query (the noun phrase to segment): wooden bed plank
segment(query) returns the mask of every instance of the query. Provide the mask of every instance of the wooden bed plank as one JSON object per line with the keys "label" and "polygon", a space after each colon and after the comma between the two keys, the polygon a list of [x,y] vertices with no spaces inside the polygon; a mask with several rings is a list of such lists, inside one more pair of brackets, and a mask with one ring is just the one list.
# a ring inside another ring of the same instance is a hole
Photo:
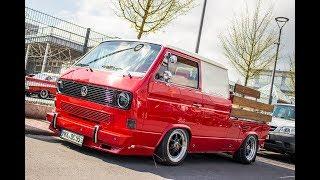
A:
{"label": "wooden bed plank", "polygon": [[272,116],[264,114],[254,112],[241,109],[237,108],[232,108],[231,112],[231,116],[237,117],[240,118],[244,118],[252,120],[260,121],[265,122],[271,122]]}
{"label": "wooden bed plank", "polygon": [[237,84],[235,84],[234,92],[247,96],[253,97],[259,99],[260,97],[260,92],[252,88],[251,88]]}
{"label": "wooden bed plank", "polygon": [[233,99],[232,103],[238,105],[252,108],[257,109],[268,112],[272,112],[274,107],[273,105],[263,103],[241,97],[235,96],[233,96]]}

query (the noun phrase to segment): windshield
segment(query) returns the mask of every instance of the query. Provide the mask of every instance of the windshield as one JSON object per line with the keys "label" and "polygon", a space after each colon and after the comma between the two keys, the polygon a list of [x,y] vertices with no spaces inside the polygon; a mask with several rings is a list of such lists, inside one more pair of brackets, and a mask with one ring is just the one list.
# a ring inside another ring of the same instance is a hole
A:
{"label": "windshield", "polygon": [[49,76],[48,75],[43,73],[40,73],[35,75],[34,74],[33,78],[38,79],[44,80],[48,80],[48,77],[51,77]]}
{"label": "windshield", "polygon": [[279,105],[275,105],[273,113],[273,116],[276,117],[285,119],[293,121],[295,121],[295,107],[293,106]]}
{"label": "windshield", "polygon": [[134,72],[135,73],[145,74],[157,56],[161,48],[160,45],[146,43],[142,42],[126,41],[110,41],[102,43],[85,56],[75,64],[76,66],[89,67],[93,69],[112,71]]}

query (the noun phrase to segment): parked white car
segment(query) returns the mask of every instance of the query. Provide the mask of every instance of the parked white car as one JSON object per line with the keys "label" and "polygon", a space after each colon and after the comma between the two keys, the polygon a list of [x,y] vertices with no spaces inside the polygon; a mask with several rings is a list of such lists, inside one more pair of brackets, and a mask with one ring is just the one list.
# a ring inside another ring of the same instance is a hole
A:
{"label": "parked white car", "polygon": [[291,104],[275,104],[274,109],[272,116],[272,120],[269,124],[271,127],[268,136],[265,141],[264,147],[266,150],[290,155],[292,161],[295,161],[295,105]]}
{"label": "parked white car", "polygon": [[289,128],[290,126],[290,131],[293,130],[294,132],[295,124],[295,105],[293,104],[285,104],[279,103],[274,105],[274,110],[272,114],[272,120],[269,124],[271,127],[270,131],[274,131],[277,128],[287,127]]}

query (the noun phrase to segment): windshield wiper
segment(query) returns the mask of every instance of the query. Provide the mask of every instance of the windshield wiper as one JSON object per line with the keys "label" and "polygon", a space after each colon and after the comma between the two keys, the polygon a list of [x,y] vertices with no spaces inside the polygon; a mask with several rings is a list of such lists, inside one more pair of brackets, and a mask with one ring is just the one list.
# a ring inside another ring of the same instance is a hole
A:
{"label": "windshield wiper", "polygon": [[83,67],[89,66],[89,64],[88,64],[79,63],[74,65],[78,66]]}
{"label": "windshield wiper", "polygon": [[[125,72],[129,77],[131,80],[132,76],[129,71],[125,71]],[[125,77],[125,74],[123,74],[123,77]]]}
{"label": "windshield wiper", "polygon": [[107,69],[118,70],[122,70],[122,68],[117,67],[110,65],[102,65],[103,68]]}
{"label": "windshield wiper", "polygon": [[137,45],[133,47],[120,50],[116,51],[113,52],[100,57],[93,60],[86,64],[90,64],[104,58],[118,53],[129,50],[133,49],[134,51],[138,51],[145,45],[141,44],[137,44]]}
{"label": "windshield wiper", "polygon": [[90,64],[86,64],[80,63],[75,65],[77,66],[84,67],[88,67],[91,72],[93,72],[92,68],[88,65]]}

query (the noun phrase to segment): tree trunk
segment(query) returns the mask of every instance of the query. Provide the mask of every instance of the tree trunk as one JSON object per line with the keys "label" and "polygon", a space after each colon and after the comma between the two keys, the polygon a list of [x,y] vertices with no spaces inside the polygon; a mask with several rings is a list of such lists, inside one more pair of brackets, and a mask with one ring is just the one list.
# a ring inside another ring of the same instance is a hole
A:
{"label": "tree trunk", "polygon": [[142,30],[143,27],[139,30],[138,36],[137,34],[137,39],[140,39],[142,35],[143,31],[143,28]]}
{"label": "tree trunk", "polygon": [[139,30],[139,34],[138,32],[137,38],[140,39],[143,33],[144,27],[146,20],[146,19],[148,16],[149,10],[151,6],[151,1],[153,0],[148,0],[147,4],[146,9],[144,12],[144,14],[141,25]]}
{"label": "tree trunk", "polygon": [[244,86],[247,86],[248,81],[249,77],[249,73],[248,71],[245,77],[245,81]]}

